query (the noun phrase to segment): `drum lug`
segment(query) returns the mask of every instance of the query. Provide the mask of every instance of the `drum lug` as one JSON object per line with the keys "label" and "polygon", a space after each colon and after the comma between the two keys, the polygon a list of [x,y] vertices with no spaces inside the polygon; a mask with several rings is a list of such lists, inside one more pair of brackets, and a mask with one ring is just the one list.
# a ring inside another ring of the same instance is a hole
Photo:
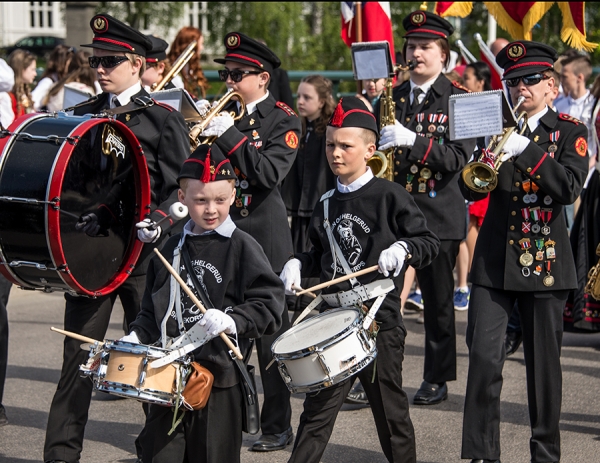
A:
{"label": "drum lug", "polygon": [[367,331],[361,330],[357,333],[359,339],[361,342],[365,351],[365,352],[369,352],[371,349],[370,341],[369,336]]}
{"label": "drum lug", "polygon": [[9,266],[13,268],[22,267],[33,267],[37,269],[38,270],[44,271],[48,270],[55,271],[62,270],[59,268],[48,267],[45,265],[40,263],[28,261],[10,261]]}
{"label": "drum lug", "polygon": [[292,381],[292,379],[284,363],[278,363],[278,367],[283,380],[288,386]]}
{"label": "drum lug", "polygon": [[317,357],[322,368],[325,374],[329,376],[329,375],[331,372],[330,368],[326,365],[325,361],[321,353],[317,353]]}
{"label": "drum lug", "polygon": [[146,371],[148,363],[148,359],[149,358],[145,357],[142,362],[142,373],[141,371],[138,381],[140,389],[143,385],[145,380],[146,375]]}

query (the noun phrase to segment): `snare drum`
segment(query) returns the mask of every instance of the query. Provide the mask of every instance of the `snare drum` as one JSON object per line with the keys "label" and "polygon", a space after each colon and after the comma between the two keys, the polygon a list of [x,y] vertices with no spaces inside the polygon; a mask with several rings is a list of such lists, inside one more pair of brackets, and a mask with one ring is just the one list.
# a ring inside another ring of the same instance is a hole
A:
{"label": "snare drum", "polygon": [[289,390],[293,393],[313,392],[329,387],[346,379],[367,366],[378,355],[374,337],[362,327],[363,314],[356,308],[339,308],[330,310],[302,322],[288,330],[275,341],[271,348],[274,357],[278,364],[279,371]]}
{"label": "snare drum", "polygon": [[[28,114],[16,120],[7,131],[0,134],[0,262],[0,272],[13,283],[26,289],[61,290],[81,295],[96,296],[108,294],[122,284],[131,272],[144,244],[137,239],[135,224],[143,219],[150,208],[150,182],[146,161],[139,142],[131,130],[121,122],[107,118],[87,116],[69,116],[63,113]],[[106,235],[91,237],[74,228],[82,214],[98,211],[100,207],[109,210],[112,218]]]}
{"label": "snare drum", "polygon": [[145,402],[158,404],[166,406],[174,406],[184,387],[189,368],[189,362],[185,360],[178,360],[158,368],[151,368],[149,364],[154,360],[162,357],[171,351],[157,347],[120,341],[106,341],[103,345],[91,347],[88,364],[79,368],[84,375],[91,377],[95,390],[134,399]]}

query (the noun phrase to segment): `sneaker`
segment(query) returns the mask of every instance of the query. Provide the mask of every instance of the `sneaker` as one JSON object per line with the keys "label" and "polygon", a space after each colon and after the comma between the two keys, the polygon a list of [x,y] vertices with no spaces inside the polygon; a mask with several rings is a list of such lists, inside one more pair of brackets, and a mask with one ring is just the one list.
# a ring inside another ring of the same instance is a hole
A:
{"label": "sneaker", "polygon": [[405,309],[416,311],[422,311],[424,306],[423,305],[422,293],[412,292],[414,293],[410,293],[404,305]]}
{"label": "sneaker", "polygon": [[464,311],[468,309],[470,294],[470,290],[465,291],[460,289],[456,289],[454,293],[454,298],[453,296],[454,303],[454,307],[456,311]]}

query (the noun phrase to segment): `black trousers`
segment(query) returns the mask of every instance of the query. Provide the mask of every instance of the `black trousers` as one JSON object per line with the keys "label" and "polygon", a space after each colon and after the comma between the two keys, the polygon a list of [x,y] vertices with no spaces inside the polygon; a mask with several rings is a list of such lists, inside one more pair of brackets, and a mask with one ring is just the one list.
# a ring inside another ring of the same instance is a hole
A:
{"label": "black trousers", "polygon": [[[92,383],[90,379],[80,377],[79,365],[86,362],[89,354],[80,348],[82,342],[66,336],[64,340],[63,363],[60,379],[50,409],[44,447],[44,460],[63,460],[69,463],[78,462],[81,454],[85,429],[92,392]],[[118,295],[123,306],[128,324],[132,322],[140,311],[146,276],[139,275],[129,277],[119,288],[110,294],[96,299],[65,295],[66,303],[64,329],[99,340],[104,340],[110,320],[112,309]]]}
{"label": "black trousers", "polygon": [[406,333],[402,326],[378,332],[376,343],[378,354],[374,361],[352,378],[313,394],[307,394],[304,403],[304,410],[301,416],[298,431],[289,463],[318,463],[321,459],[331,435],[337,415],[356,377],[360,379],[366,393],[375,422],[381,447],[388,461],[399,463],[416,463],[416,453],[414,429],[410,418],[408,398],[402,387],[402,366]]}
{"label": "black trousers", "polygon": [[0,406],[2,403],[5,383],[8,358],[8,342],[9,332],[7,306],[10,292],[13,284],[2,275],[0,275]]}
{"label": "black trousers", "polygon": [[186,411],[183,420],[172,434],[168,436],[173,420],[173,408],[150,404],[143,433],[139,436],[143,454],[142,463],[239,463],[242,443],[242,396],[239,384],[229,388],[213,388],[205,409],[195,411]]}
{"label": "black trousers", "polygon": [[562,375],[560,361],[563,327],[562,315],[568,291],[528,292],[513,292],[473,285],[471,292],[468,316],[467,343],[469,350],[469,363],[463,427],[462,459],[500,459],[500,398],[503,380],[502,371],[505,359],[504,338],[508,321],[516,301],[520,312],[527,382],[527,391],[531,429],[530,450],[532,462],[558,462],[560,458],[560,442],[559,423],[562,393]]}
{"label": "black trousers", "polygon": [[266,366],[270,363],[273,358],[271,350],[271,346],[277,338],[290,328],[290,321],[287,307],[285,307],[282,319],[282,325],[280,329],[276,334],[260,337],[256,341],[257,354],[264,396],[260,419],[261,421],[261,430],[262,434],[279,434],[289,429],[291,425],[291,406],[290,399],[291,395],[289,390],[285,384],[275,364],[271,365],[269,369],[265,370]]}
{"label": "black trousers", "polygon": [[454,278],[453,273],[460,244],[460,240],[442,240],[440,246],[438,255],[429,266],[416,270],[416,275],[422,294],[424,307],[425,350],[423,379],[430,383],[442,383],[449,381],[456,380],[456,340],[455,319],[453,299],[454,289]]}

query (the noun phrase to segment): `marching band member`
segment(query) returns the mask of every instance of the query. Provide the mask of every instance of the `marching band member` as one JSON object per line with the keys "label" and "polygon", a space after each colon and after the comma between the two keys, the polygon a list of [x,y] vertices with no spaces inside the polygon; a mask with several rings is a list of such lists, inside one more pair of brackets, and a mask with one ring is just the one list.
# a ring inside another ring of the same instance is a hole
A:
{"label": "marching band member", "polygon": [[[139,82],[145,66],[145,56],[152,44],[146,36],[107,14],[98,14],[89,22],[94,34],[93,43],[85,46],[93,49],[93,56],[89,58],[91,68],[97,69],[98,80],[103,93],[75,107],[74,115],[99,114],[105,109],[131,105],[131,111],[117,115],[117,119],[127,125],[137,137],[144,151],[151,180],[151,212],[146,220],[137,224],[139,239],[145,243],[136,268],[124,283],[116,290],[108,295],[95,298],[80,297],[67,294],[64,329],[96,339],[104,339],[117,295],[121,299],[127,323],[131,323],[139,312],[145,283],[145,275],[152,249],[159,246],[174,225],[172,221],[166,221],[154,229],[149,228],[151,224],[168,215],[169,208],[177,199],[177,175],[190,150],[188,131],[183,116],[169,107],[153,102]],[[81,342],[65,336],[63,365],[60,379],[50,410],[44,448],[44,461],[75,463],[79,461],[92,391],[92,383],[79,377],[79,365],[86,362],[88,354],[80,348]],[[94,237],[103,229],[108,228],[112,214],[104,206],[81,217],[77,227]]]}
{"label": "marching band member", "polygon": [[[168,43],[162,39],[151,35],[146,36],[150,39],[152,46],[146,57],[146,69],[141,77],[142,83],[146,91],[151,92],[153,89],[153,85],[160,83],[165,75],[168,74],[171,69],[171,65],[167,57],[166,51],[168,47]],[[164,89],[171,89],[176,88],[172,81],[164,85]]]}
{"label": "marching band member", "polygon": [[466,208],[457,181],[475,146],[475,139],[450,141],[448,131],[449,95],[466,93],[466,89],[457,83],[450,82],[442,73],[450,58],[448,38],[454,31],[453,26],[443,18],[425,11],[414,11],[402,21],[406,31],[403,55],[407,62],[413,61],[415,67],[410,72],[410,80],[393,89],[393,98],[396,103],[396,124],[381,128],[380,151],[395,146],[394,181],[405,187],[427,219],[428,226],[441,241],[439,253],[431,264],[415,272],[422,294],[424,309],[425,341],[424,380],[414,397],[414,405],[436,405],[447,398],[447,381],[456,380],[456,340],[454,306],[454,269],[461,241],[466,237]]}
{"label": "marching band member", "polygon": [[418,268],[429,264],[436,255],[439,241],[427,227],[425,217],[405,189],[389,181],[375,177],[366,163],[376,150],[377,128],[375,117],[358,97],[343,97],[328,124],[326,136],[326,153],[329,166],[337,177],[337,187],[324,194],[316,206],[311,220],[310,237],[313,246],[310,252],[299,253],[285,265],[281,275],[288,293],[301,284],[301,277],[320,277],[322,282],[332,280],[336,273],[349,274],[377,263],[384,276],[374,272],[323,289],[324,301],[329,307],[338,307],[340,299],[364,293],[368,296],[353,299],[358,307],[374,304],[373,299],[367,302],[372,283],[389,276],[392,291],[380,295],[376,303],[381,304],[374,318],[379,330],[376,336],[377,358],[351,378],[317,392],[307,394],[290,462],[319,462],[329,440],[338,413],[356,377],[360,379],[370,404],[382,449],[389,462],[416,463],[415,435],[409,412],[408,398],[402,387],[402,365],[406,332],[399,309],[399,291],[402,287],[403,273],[408,265]]}
{"label": "marching band member", "polygon": [[[528,115],[524,136],[514,133],[506,140],[501,157],[504,163],[498,170],[498,186],[491,191],[488,209],[477,240],[470,276],[472,287],[466,340],[469,350],[469,366],[463,424],[462,457],[475,463],[500,461],[500,400],[503,366],[506,356],[503,340],[509,318],[516,301],[520,312],[527,380],[527,390],[531,428],[530,449],[532,462],[560,462],[560,439],[559,424],[562,390],[560,356],[563,328],[562,313],[569,290],[577,288],[576,275],[564,213],[565,205],[573,203],[580,193],[588,171],[587,132],[585,125],[567,114],[558,114],[547,107],[546,98],[554,86],[552,69],[557,56],[555,49],[543,44],[527,41],[511,42],[497,54],[496,61],[504,70],[503,79],[509,88],[513,102],[525,98],[519,109]],[[463,188],[467,199],[477,200],[486,195]]]}
{"label": "marching band member", "polygon": [[[228,89],[239,93],[246,105],[246,115],[235,123],[230,113],[239,111],[237,102],[231,102],[222,113],[214,118],[201,135],[218,137],[214,142],[229,159],[239,179],[236,189],[236,198],[231,210],[231,217],[237,226],[251,235],[261,244],[275,272],[279,273],[286,261],[293,252],[292,240],[285,206],[280,193],[280,184],[288,173],[296,157],[301,129],[301,123],[294,111],[284,103],[275,101],[267,89],[273,70],[281,64],[280,60],[269,48],[258,41],[238,32],[230,32],[225,37],[226,57],[213,60],[225,66],[219,73],[220,79],[225,82]],[[265,369],[272,358],[271,345],[290,325],[289,318],[286,312],[279,333],[257,339],[257,350],[264,392],[264,401],[261,413],[261,436],[250,448],[254,451],[271,451],[285,448],[292,440],[290,393],[276,368]]]}
{"label": "marching band member", "polygon": [[[236,366],[229,357],[229,348],[218,335],[223,331],[238,343],[243,354],[249,355],[250,340],[276,332],[280,325],[284,306],[284,287],[271,266],[261,246],[249,235],[236,227],[229,214],[231,205],[235,200],[235,176],[233,167],[216,146],[201,145],[183,165],[179,175],[179,200],[188,208],[191,218],[184,227],[183,232],[170,238],[161,251],[200,300],[211,301],[204,316],[186,294],[173,298],[170,274],[156,255],[150,262],[141,312],[131,326],[132,332],[122,340],[137,343],[152,344],[161,339],[177,338],[198,323],[207,329],[210,341],[194,350],[190,355],[213,374],[214,382],[206,407],[196,411],[186,411],[182,420],[173,433],[169,433],[174,421],[174,408],[150,404],[144,430],[139,436],[144,463],[171,463],[189,461],[200,463],[239,463],[242,443],[242,395]],[[194,268],[187,269],[186,262]],[[178,326],[179,317],[183,326]],[[175,307],[170,307],[170,299]]]}

